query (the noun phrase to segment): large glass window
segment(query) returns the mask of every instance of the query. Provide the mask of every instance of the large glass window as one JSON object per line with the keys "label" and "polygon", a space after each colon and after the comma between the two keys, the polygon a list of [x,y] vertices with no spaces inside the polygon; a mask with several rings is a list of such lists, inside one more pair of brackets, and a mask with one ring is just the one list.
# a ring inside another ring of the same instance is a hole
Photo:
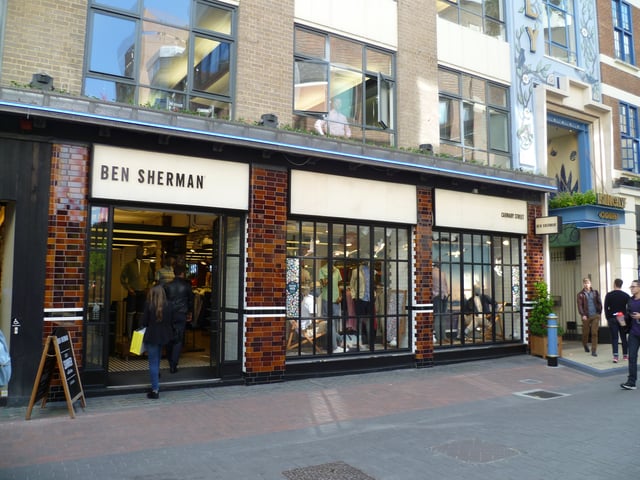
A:
{"label": "large glass window", "polygon": [[635,60],[633,44],[633,36],[632,27],[631,8],[629,4],[621,0],[612,0],[612,16],[614,31],[614,43],[615,57],[628,63],[635,64]]}
{"label": "large glass window", "polygon": [[640,173],[639,153],[640,137],[638,130],[638,115],[637,108],[620,102],[619,109],[619,115],[621,142],[621,153],[622,169],[636,173]]}
{"label": "large glass window", "polygon": [[445,69],[440,69],[438,78],[439,94],[439,113],[441,152],[488,165],[506,168],[511,168],[511,149],[509,140],[510,116],[508,108],[509,102],[509,91],[507,87],[493,83],[481,78]]}
{"label": "large glass window", "polygon": [[361,352],[392,352],[409,349],[410,323],[407,308],[409,304],[410,254],[409,230],[405,228],[291,220],[287,226],[287,320],[287,340],[286,349],[288,357],[300,357],[312,355],[346,355]]}
{"label": "large glass window", "polygon": [[119,102],[167,110],[196,112],[203,115],[226,119],[230,119],[232,107],[231,82],[233,69],[234,27],[234,10],[228,6],[202,0],[92,0],[90,7],[86,70],[83,89],[84,95],[107,101]]}
{"label": "large glass window", "polygon": [[505,40],[505,13],[503,0],[436,0],[438,15],[442,18],[493,37],[503,40]]}
{"label": "large glass window", "polygon": [[451,230],[439,230],[433,232],[433,278],[434,336],[437,347],[449,347],[515,341],[521,341],[521,250],[519,237],[495,234],[467,233]]}
{"label": "large glass window", "polygon": [[297,128],[314,131],[318,134],[357,139],[375,144],[389,145],[394,143],[394,87],[395,83],[394,64],[394,55],[390,52],[362,43],[325,33],[321,33],[298,27],[295,31],[294,87],[294,107]]}
{"label": "large glass window", "polygon": [[578,61],[577,56],[576,33],[576,21],[574,11],[574,0],[544,0],[544,9],[541,18],[542,24],[544,28],[545,53],[549,56],[571,64],[576,65]]}

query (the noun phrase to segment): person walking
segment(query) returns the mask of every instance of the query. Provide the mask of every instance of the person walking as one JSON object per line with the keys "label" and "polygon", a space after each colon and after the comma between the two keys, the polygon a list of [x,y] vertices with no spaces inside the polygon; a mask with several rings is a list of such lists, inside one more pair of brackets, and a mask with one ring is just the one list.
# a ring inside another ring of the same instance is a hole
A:
{"label": "person walking", "polygon": [[619,338],[622,344],[623,359],[627,360],[628,351],[627,336],[625,330],[621,325],[617,315],[626,313],[626,307],[630,296],[622,290],[623,280],[618,278],[614,280],[614,289],[606,294],[604,300],[604,312],[609,326],[611,337],[613,357],[613,363],[618,363]]}
{"label": "person walking", "polygon": [[156,285],[149,290],[142,317],[142,324],[146,329],[143,340],[148,355],[149,363],[149,369],[151,384],[151,389],[147,394],[147,398],[152,399],[159,399],[159,384],[160,364],[162,349],[172,338],[172,308],[166,297],[165,289],[160,285]]}
{"label": "person walking", "polygon": [[585,352],[589,353],[588,341],[590,332],[592,346],[591,351],[591,355],[597,357],[598,331],[602,309],[602,304],[599,292],[591,287],[591,281],[587,276],[583,280],[583,289],[577,295],[577,307],[582,320],[582,342]]}
{"label": "person walking", "polygon": [[640,346],[640,280],[634,280],[630,287],[632,295],[627,304],[625,320],[628,326],[628,377],[626,382],[619,385],[626,390],[636,390],[638,350]]}
{"label": "person walking", "polygon": [[167,346],[167,356],[170,367],[170,373],[177,373],[179,357],[181,352],[187,320],[191,320],[194,303],[194,296],[190,282],[185,277],[186,267],[182,264],[176,264],[174,267],[175,278],[164,285],[168,300],[172,307],[173,318],[172,329],[172,339]]}

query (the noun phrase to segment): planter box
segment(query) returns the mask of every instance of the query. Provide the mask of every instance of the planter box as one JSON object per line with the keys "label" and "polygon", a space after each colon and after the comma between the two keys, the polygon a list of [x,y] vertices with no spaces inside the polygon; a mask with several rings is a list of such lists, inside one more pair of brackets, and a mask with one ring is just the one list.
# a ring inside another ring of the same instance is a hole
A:
{"label": "planter box", "polygon": [[[530,353],[531,355],[538,356],[545,358],[547,357],[548,345],[548,336],[538,336],[530,335],[529,339]],[[562,337],[558,337],[558,353],[559,357],[562,357]]]}

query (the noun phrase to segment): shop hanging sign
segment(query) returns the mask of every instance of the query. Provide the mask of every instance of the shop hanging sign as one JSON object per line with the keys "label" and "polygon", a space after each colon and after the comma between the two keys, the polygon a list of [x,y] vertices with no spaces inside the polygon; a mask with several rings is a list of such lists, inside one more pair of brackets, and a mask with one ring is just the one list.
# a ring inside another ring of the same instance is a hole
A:
{"label": "shop hanging sign", "polygon": [[562,217],[556,216],[549,216],[545,217],[539,217],[535,219],[535,231],[536,235],[541,235],[558,234],[562,232]]}

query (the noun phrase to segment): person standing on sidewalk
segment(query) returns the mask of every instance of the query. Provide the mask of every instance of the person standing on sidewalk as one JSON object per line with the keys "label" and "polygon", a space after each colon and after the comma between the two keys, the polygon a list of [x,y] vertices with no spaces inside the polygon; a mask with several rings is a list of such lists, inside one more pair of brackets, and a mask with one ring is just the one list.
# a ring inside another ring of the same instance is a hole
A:
{"label": "person standing on sidewalk", "polygon": [[185,277],[186,267],[182,264],[176,264],[173,269],[176,277],[170,282],[164,284],[165,291],[169,302],[172,306],[173,316],[173,338],[167,345],[167,356],[170,366],[170,373],[177,373],[178,362],[182,347],[187,320],[191,321],[194,303],[194,296],[190,282]]}
{"label": "person standing on sidewalk", "polygon": [[160,285],[156,285],[150,289],[144,309],[142,319],[142,324],[146,329],[143,341],[148,354],[151,385],[151,391],[147,393],[147,398],[152,399],[159,399],[159,374],[162,349],[172,338],[172,306],[167,300],[164,288]]}
{"label": "person standing on sidewalk", "polygon": [[578,311],[581,317],[582,323],[582,342],[585,352],[589,352],[588,342],[589,336],[591,332],[591,342],[592,344],[591,355],[597,357],[598,331],[602,309],[602,304],[599,292],[591,288],[591,281],[587,276],[583,280],[583,289],[577,295],[577,303]]}
{"label": "person standing on sidewalk", "polygon": [[626,382],[620,385],[622,389],[629,390],[636,390],[638,350],[640,346],[640,280],[634,280],[630,287],[632,296],[628,302],[626,312],[626,321],[629,326],[628,341],[628,378]]}
{"label": "person standing on sidewalk", "polygon": [[621,327],[620,323],[616,314],[620,313],[625,314],[626,308],[630,296],[622,290],[623,280],[618,278],[614,280],[614,289],[606,294],[604,300],[604,309],[606,318],[610,329],[613,355],[613,363],[618,363],[618,351],[619,337],[622,344],[623,358],[627,361],[628,350],[626,330]]}

